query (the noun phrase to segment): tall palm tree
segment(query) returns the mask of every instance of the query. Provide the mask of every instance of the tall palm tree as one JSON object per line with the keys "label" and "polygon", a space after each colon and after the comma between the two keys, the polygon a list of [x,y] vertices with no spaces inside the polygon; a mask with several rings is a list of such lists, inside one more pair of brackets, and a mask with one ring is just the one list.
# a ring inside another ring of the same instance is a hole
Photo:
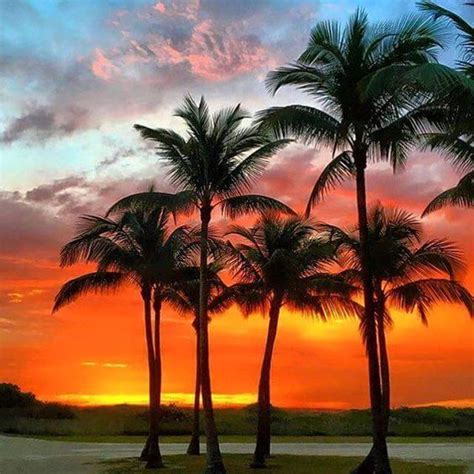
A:
{"label": "tall palm tree", "polygon": [[376,342],[376,329],[372,280],[368,260],[369,255],[365,173],[369,161],[387,160],[396,168],[403,167],[411,147],[415,145],[420,132],[425,131],[430,123],[440,120],[439,113],[430,113],[429,103],[430,94],[426,92],[427,84],[436,85],[461,80],[456,72],[436,63],[436,54],[439,47],[440,27],[428,19],[409,17],[396,22],[369,24],[366,13],[359,9],[352,15],[344,29],[339,23],[330,21],[319,22],[312,31],[307,48],[294,64],[280,68],[268,75],[267,86],[274,94],[283,86],[290,85],[302,90],[318,101],[317,107],[298,105],[274,107],[260,113],[260,120],[281,136],[291,136],[309,143],[322,143],[333,147],[333,158],[315,184],[308,203],[307,212],[333,187],[346,179],[355,178],[360,238],[361,242],[364,303],[368,328],[367,338],[370,396],[373,424],[374,453],[377,473],[391,473],[383,425],[382,398]]}
{"label": "tall palm tree", "polygon": [[[199,351],[200,347],[199,328],[199,278],[177,281],[166,289],[164,293],[164,299],[180,313],[186,315],[193,315],[192,325],[196,334],[196,365],[195,386],[193,412],[193,425],[191,439],[187,451],[190,455],[200,455],[200,405],[201,385],[200,362]],[[226,286],[218,274],[222,268],[218,261],[209,262],[209,299],[208,308],[210,313],[215,314],[223,311],[230,304],[230,300],[225,304],[216,304],[220,298]],[[196,265],[197,270],[200,265]]]}
{"label": "tall palm tree", "polygon": [[[213,210],[220,208],[223,214],[231,218],[247,213],[271,209],[292,213],[291,209],[274,199],[254,194],[244,194],[262,173],[269,158],[288,143],[289,139],[275,139],[260,126],[252,125],[244,126],[243,121],[249,117],[238,105],[228,109],[224,109],[212,115],[203,97],[197,104],[192,97],[188,96],[174,114],[182,119],[186,127],[186,135],[181,135],[170,129],[158,128],[154,129],[141,125],[134,125],[143,137],[156,143],[158,152],[167,167],[170,180],[181,191],[175,207],[181,210],[197,210],[201,221],[200,236],[200,347],[201,387],[207,446],[207,473],[221,474],[225,471],[219,446],[213,408],[209,362],[208,321],[208,234]],[[160,203],[168,198],[161,193],[154,193],[154,198],[147,194],[136,194],[123,199],[115,208],[126,206],[131,202],[142,201]]]}
{"label": "tall palm tree", "polygon": [[[454,244],[444,239],[421,240],[422,235],[420,222],[412,215],[402,210],[385,208],[378,203],[369,211],[368,230],[370,266],[375,296],[376,322],[381,365],[382,393],[384,407],[385,431],[388,429],[390,406],[390,379],[389,362],[385,331],[386,327],[392,323],[391,308],[398,308],[407,312],[417,312],[423,324],[427,324],[428,311],[438,303],[457,303],[466,307],[471,317],[473,316],[473,303],[472,296],[455,278],[464,268],[462,254]],[[348,231],[331,225],[322,225],[321,229],[335,246],[342,261],[347,267],[346,273],[351,283],[355,284],[361,281],[361,245],[356,226]],[[361,320],[361,332],[366,342],[366,320]]]}
{"label": "tall palm tree", "polygon": [[444,19],[452,24],[457,28],[461,55],[457,63],[459,70],[466,75],[466,80],[470,81],[471,87],[467,87],[462,85],[443,93],[440,102],[440,106],[445,112],[446,120],[437,130],[423,136],[425,148],[440,152],[448,159],[463,176],[457,185],[443,192],[432,200],[423,212],[422,217],[448,205],[469,208],[474,207],[474,92],[474,27],[458,15],[430,1],[423,1],[418,3],[419,7],[424,11],[429,13],[435,20]]}
{"label": "tall palm tree", "polygon": [[[141,457],[147,460],[146,468],[158,468],[163,466],[159,445],[159,427],[162,371],[161,364],[160,321],[163,290],[173,282],[197,276],[188,269],[188,250],[191,243],[187,228],[179,227],[170,232],[168,224],[170,212],[163,207],[145,208],[135,205],[117,215],[115,219],[96,216],[82,216],[81,232],[62,249],[60,259],[62,267],[81,262],[96,262],[97,270],[69,281],[63,285],[56,297],[53,312],[72,302],[78,298],[91,292],[104,293],[118,290],[125,282],[136,286],[140,291],[144,307],[144,319],[148,362],[149,382],[150,429],[148,438]],[[155,322],[152,317],[152,307],[155,313]]]}
{"label": "tall palm tree", "polygon": [[265,467],[265,458],[270,454],[271,422],[270,377],[272,359],[277,332],[280,312],[283,306],[292,310],[301,311],[325,320],[334,316],[356,316],[360,307],[349,299],[353,287],[345,282],[341,277],[328,273],[328,266],[335,261],[334,247],[314,234],[314,228],[309,221],[295,216],[283,218],[270,214],[266,214],[260,218],[252,228],[233,226],[228,234],[240,237],[244,241],[234,246],[230,242],[227,260],[234,275],[240,281],[227,290],[247,315],[258,310],[270,317],[258,391],[258,422],[256,447],[251,467],[258,468]]}

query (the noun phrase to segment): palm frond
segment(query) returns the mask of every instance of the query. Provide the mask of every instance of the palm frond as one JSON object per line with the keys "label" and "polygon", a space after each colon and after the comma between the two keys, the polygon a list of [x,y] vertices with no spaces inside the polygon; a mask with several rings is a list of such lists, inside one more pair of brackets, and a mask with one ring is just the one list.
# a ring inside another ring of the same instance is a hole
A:
{"label": "palm frond", "polygon": [[423,243],[420,247],[407,258],[404,270],[407,274],[413,274],[424,277],[434,272],[440,272],[448,275],[451,279],[455,279],[457,275],[465,270],[465,265],[462,252],[455,244],[445,239],[434,239]]}
{"label": "palm frond", "polygon": [[469,173],[459,181],[458,185],[443,192],[433,199],[423,211],[422,216],[423,217],[446,206],[451,206],[468,208],[472,208],[474,205],[474,172]]}
{"label": "palm frond", "polygon": [[223,177],[221,186],[224,192],[229,189],[249,190],[254,182],[263,172],[270,158],[278,151],[284,148],[292,140],[286,139],[274,140],[264,144],[245,158],[226,175]]}
{"label": "palm frond", "polygon": [[314,205],[323,200],[325,195],[331,190],[348,179],[354,177],[355,169],[351,153],[347,151],[345,151],[330,161],[330,162],[321,173],[314,186],[309,198],[305,213],[308,217]]}
{"label": "palm frond", "polygon": [[190,191],[182,191],[174,194],[170,193],[157,192],[153,191],[137,193],[125,197],[116,202],[107,212],[107,216],[129,209],[140,207],[144,209],[155,209],[161,207],[166,209],[173,213],[187,213],[192,209],[195,198],[194,193]]}
{"label": "palm frond", "polygon": [[264,196],[252,194],[253,195],[247,195],[231,197],[225,199],[219,203],[221,207],[223,214],[233,219],[239,216],[254,213],[261,213],[271,211],[295,215],[295,212],[288,206],[276,199]]}
{"label": "palm frond", "polygon": [[[461,56],[462,59],[458,62],[460,69],[472,78],[474,78],[474,67],[473,63],[474,57],[474,27],[457,14],[430,1],[425,0],[418,3],[420,9],[431,14],[435,20],[441,18],[445,18],[453,23],[461,33],[459,35],[461,39],[460,45],[463,49]],[[471,2],[466,4],[472,6]]]}
{"label": "palm frond", "polygon": [[289,105],[282,107],[273,107],[257,113],[257,120],[266,128],[279,137],[291,137],[302,141],[307,144],[312,143],[320,143],[331,144],[338,140],[340,125],[339,121],[329,114],[325,112],[312,107],[300,105]]}
{"label": "palm frond", "polygon": [[[446,130],[442,132],[435,132],[424,134],[421,138],[423,142],[423,148],[437,151],[443,154],[446,158],[460,173],[469,172],[474,171],[474,147],[472,139],[467,140],[462,130],[457,131],[455,130]],[[466,133],[471,125],[466,124]],[[474,130],[474,125],[472,126]]]}
{"label": "palm frond", "polygon": [[432,306],[437,303],[454,303],[463,305],[468,311],[471,318],[473,314],[473,300],[471,294],[461,285],[455,281],[444,279],[424,279],[398,286],[387,293],[387,301],[397,307],[405,311],[410,312],[417,310],[423,323],[427,325],[427,315]]}
{"label": "palm frond", "polygon": [[56,296],[54,305],[52,311],[53,313],[82,296],[89,293],[105,293],[117,291],[123,283],[127,281],[126,275],[118,272],[96,272],[87,274],[71,280],[64,284]]}

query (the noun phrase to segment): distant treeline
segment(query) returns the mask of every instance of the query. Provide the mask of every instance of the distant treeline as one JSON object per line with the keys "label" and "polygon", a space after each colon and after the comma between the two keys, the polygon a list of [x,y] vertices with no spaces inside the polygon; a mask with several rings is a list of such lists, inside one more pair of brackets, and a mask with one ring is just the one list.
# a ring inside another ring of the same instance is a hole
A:
{"label": "distant treeline", "polygon": [[[15,434],[60,436],[71,435],[115,436],[113,435],[142,436],[147,434],[147,416],[146,407],[125,405],[94,407],[73,407],[54,403],[38,401],[34,394],[22,392],[17,386],[5,383],[0,385],[0,432]],[[284,409],[272,407],[272,430],[275,435],[286,436],[370,436],[370,410],[322,411],[298,409]],[[457,408],[427,407],[425,408],[399,408],[393,410],[389,430],[390,436],[474,436],[474,408]],[[254,435],[257,415],[257,405],[251,405],[241,408],[224,408],[215,410],[220,434],[227,435]],[[171,405],[161,407],[161,432],[165,435],[188,435],[192,429],[192,409]]]}
{"label": "distant treeline", "polygon": [[9,383],[0,383],[0,415],[2,419],[22,417],[23,418],[44,419],[67,420],[75,419],[76,415],[72,407],[62,404],[54,402],[44,402],[37,400],[35,395],[30,392],[24,392],[16,385]]}

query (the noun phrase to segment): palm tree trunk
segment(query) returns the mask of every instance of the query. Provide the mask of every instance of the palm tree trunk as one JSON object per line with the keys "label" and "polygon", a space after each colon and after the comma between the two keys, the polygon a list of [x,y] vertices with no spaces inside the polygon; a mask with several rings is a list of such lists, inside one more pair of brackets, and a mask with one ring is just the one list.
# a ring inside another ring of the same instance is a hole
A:
{"label": "palm tree trunk", "polygon": [[261,370],[258,395],[258,414],[257,431],[256,446],[253,460],[250,467],[255,468],[262,468],[266,467],[265,460],[270,454],[271,436],[271,411],[270,388],[271,365],[274,346],[277,334],[279,314],[281,305],[281,297],[274,294],[271,304],[269,318],[269,324],[265,349]]}
{"label": "palm tree trunk", "polygon": [[200,299],[199,312],[200,354],[201,376],[201,386],[205,426],[207,453],[207,467],[205,472],[208,474],[225,474],[226,471],[223,462],[218,440],[217,428],[215,422],[212,399],[211,383],[209,361],[208,320],[208,231],[211,214],[211,210],[210,205],[204,205],[201,210],[200,260]]}
{"label": "palm tree trunk", "polygon": [[[390,382],[389,367],[388,352],[386,344],[385,333],[383,323],[383,315],[385,311],[385,306],[383,293],[380,289],[377,293],[377,328],[378,344],[380,356],[380,370],[382,390],[382,398],[384,425],[385,435],[387,435],[390,416]],[[372,449],[364,460],[352,474],[357,474],[374,473],[374,462],[375,450],[373,446]]]}
{"label": "palm tree trunk", "polygon": [[158,422],[158,415],[156,407],[156,372],[155,355],[153,339],[152,319],[151,314],[151,288],[148,286],[144,286],[141,293],[144,303],[144,313],[145,331],[147,352],[149,379],[149,421],[150,419],[149,434],[146,443],[142,452],[140,458],[149,462],[150,457],[153,458],[156,452],[155,444],[157,428]]}
{"label": "palm tree trunk", "polygon": [[374,469],[370,471],[360,470],[363,463],[353,472],[359,473],[370,472],[378,474],[387,474],[391,473],[384,425],[379,357],[378,350],[375,313],[373,279],[370,271],[369,260],[368,225],[366,196],[365,173],[367,158],[367,148],[364,146],[354,147],[354,158],[356,166],[356,181],[357,203],[361,260],[361,266],[363,285],[365,314],[367,329],[366,339],[368,360],[369,382],[370,399],[373,425],[373,453]]}
{"label": "palm tree trunk", "polygon": [[193,421],[193,425],[191,439],[187,450],[187,454],[192,455],[200,455],[200,392],[201,388],[200,377],[200,349],[199,326],[199,312],[198,310],[193,325],[196,331],[196,368],[195,391],[194,400]]}
{"label": "palm tree trunk", "polygon": [[152,469],[164,467],[159,445],[159,427],[161,400],[162,378],[161,345],[161,333],[160,329],[161,315],[161,298],[158,290],[155,290],[153,300],[153,308],[155,313],[154,330],[154,356],[155,364],[154,388],[153,423],[153,428],[150,433],[150,441],[146,468]]}
{"label": "palm tree trunk", "polygon": [[388,351],[386,342],[384,321],[385,307],[385,297],[382,288],[378,285],[376,289],[377,301],[377,328],[379,351],[380,355],[381,375],[382,395],[383,413],[385,434],[388,435],[388,430],[390,415],[390,402],[391,398],[390,389],[390,375]]}

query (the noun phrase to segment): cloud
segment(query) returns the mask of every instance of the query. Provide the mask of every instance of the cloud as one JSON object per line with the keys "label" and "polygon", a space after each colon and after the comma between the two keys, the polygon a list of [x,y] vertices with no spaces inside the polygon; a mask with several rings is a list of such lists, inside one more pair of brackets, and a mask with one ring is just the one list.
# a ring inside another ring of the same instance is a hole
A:
{"label": "cloud", "polygon": [[121,148],[115,151],[108,157],[102,160],[98,165],[98,169],[106,168],[115,164],[123,160],[123,159],[136,158],[138,154],[147,150],[149,146],[146,145],[135,148],[129,147]]}
{"label": "cloud", "polygon": [[10,144],[24,137],[28,137],[32,141],[37,141],[41,142],[49,139],[53,137],[58,137],[72,134],[78,129],[86,125],[88,117],[88,113],[85,109],[71,105],[62,112],[56,112],[53,108],[46,106],[31,106],[27,108],[23,114],[12,121],[10,123],[0,136],[0,142],[6,144]]}
{"label": "cloud", "polygon": [[1,253],[17,257],[34,255],[39,258],[53,254],[59,249],[67,232],[62,222],[50,212],[24,201],[18,193],[0,193],[0,231]]}
{"label": "cloud", "polygon": [[91,69],[95,76],[105,81],[117,80],[138,75],[143,77],[164,67],[185,66],[190,75],[210,81],[224,81],[243,74],[267,70],[275,65],[275,57],[270,48],[262,44],[257,34],[253,30],[246,31],[245,22],[217,22],[210,18],[200,19],[193,9],[187,9],[184,14],[175,6],[172,12],[169,6],[159,6],[157,15],[145,15],[147,22],[136,22],[136,18],[128,16],[122,17],[114,22],[122,34],[122,42],[108,50],[96,49],[91,64]]}
{"label": "cloud", "polygon": [[[104,3],[92,10],[73,4],[63,6],[69,13],[83,19],[76,22],[82,26],[71,30],[64,20],[64,10],[54,10],[58,17],[58,32],[52,35],[46,16],[41,8],[24,14],[29,18],[25,24],[20,11],[14,10],[11,22],[19,25],[19,31],[0,32],[0,41],[6,46],[2,52],[2,79],[8,92],[8,102],[4,113],[6,117],[10,108],[21,113],[9,121],[0,133],[0,143],[7,144],[23,140],[28,143],[42,143],[53,138],[69,137],[76,132],[126,121],[132,123],[144,114],[170,108],[187,91],[228,99],[231,91],[238,102],[244,95],[249,102],[264,88],[260,85],[249,89],[246,81],[261,79],[268,70],[294,56],[303,48],[312,20],[303,6],[269,1],[254,2],[245,1],[236,6],[229,2],[207,1],[162,0],[149,4],[129,3],[125,9]],[[61,51],[56,48],[58,34],[62,41]],[[42,105],[31,105],[39,96]],[[293,32],[293,24],[299,24],[298,32]],[[17,37],[22,37],[21,43],[13,39]]]}
{"label": "cloud", "polygon": [[91,69],[94,75],[106,81],[110,80],[114,72],[118,71],[118,69],[105,55],[102,49],[98,48],[95,51],[94,58],[91,65]]}
{"label": "cloud", "polygon": [[261,43],[256,35],[238,35],[230,28],[219,31],[215,23],[210,20],[206,20],[195,27],[190,41],[190,45],[185,57],[189,63],[193,73],[210,81],[223,80],[234,76],[256,71],[267,70],[274,66],[275,62],[271,54]]}
{"label": "cloud", "polygon": [[66,178],[55,180],[52,183],[40,185],[26,192],[25,197],[27,201],[38,202],[49,201],[49,202],[53,201],[57,202],[61,192],[63,192],[72,188],[79,188],[85,185],[85,179],[78,176],[71,176]]}

